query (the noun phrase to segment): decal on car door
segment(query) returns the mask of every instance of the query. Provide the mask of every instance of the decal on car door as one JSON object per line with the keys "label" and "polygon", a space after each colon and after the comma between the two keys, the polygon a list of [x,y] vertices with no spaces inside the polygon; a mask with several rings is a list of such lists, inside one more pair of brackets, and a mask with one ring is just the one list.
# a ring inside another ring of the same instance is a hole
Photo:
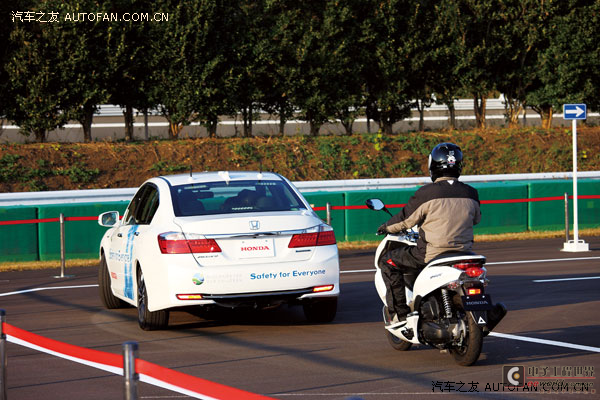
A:
{"label": "decal on car door", "polygon": [[133,287],[133,261],[133,256],[132,252],[133,248],[133,241],[136,235],[137,230],[140,225],[132,225],[129,230],[127,234],[127,239],[125,249],[125,253],[129,256],[125,258],[124,273],[124,279],[125,283],[124,292],[124,296],[130,299],[134,300]]}

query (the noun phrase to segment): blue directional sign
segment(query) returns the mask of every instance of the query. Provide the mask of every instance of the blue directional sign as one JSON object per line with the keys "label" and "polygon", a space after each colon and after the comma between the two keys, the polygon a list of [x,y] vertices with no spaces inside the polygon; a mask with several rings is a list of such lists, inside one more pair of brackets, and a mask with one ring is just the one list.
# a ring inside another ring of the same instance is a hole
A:
{"label": "blue directional sign", "polygon": [[586,104],[563,104],[563,118],[566,120],[583,120],[587,119],[587,108]]}

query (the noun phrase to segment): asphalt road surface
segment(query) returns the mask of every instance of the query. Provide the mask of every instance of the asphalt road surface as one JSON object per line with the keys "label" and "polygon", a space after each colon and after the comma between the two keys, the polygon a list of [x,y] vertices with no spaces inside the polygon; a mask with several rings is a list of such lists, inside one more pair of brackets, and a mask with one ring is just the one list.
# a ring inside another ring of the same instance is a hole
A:
{"label": "asphalt road surface", "polygon": [[[357,397],[367,400],[410,398],[427,398],[440,395],[463,398],[469,390],[472,397],[526,399],[533,396],[524,390],[508,391],[501,385],[504,366],[524,366],[528,376],[546,374],[546,381],[568,383],[584,382],[598,389],[595,377],[600,365],[600,237],[586,238],[592,251],[583,253],[561,253],[563,239],[477,243],[475,250],[488,257],[489,292],[495,301],[504,301],[510,313],[485,340],[481,357],[473,367],[458,367],[448,354],[423,346],[413,346],[409,352],[397,352],[388,344],[380,315],[381,304],[373,285],[373,251],[342,252],[341,294],[337,318],[330,324],[307,324],[300,307],[221,315],[218,319],[204,319],[183,311],[172,312],[168,331],[144,332],[138,328],[135,309],[105,310],[101,305],[96,287],[64,288],[96,284],[96,268],[71,268],[66,273],[76,275],[68,279],[56,279],[54,270],[0,273],[0,307],[6,310],[8,323],[43,336],[83,347],[120,354],[125,341],[138,341],[140,358],[188,374],[278,399],[302,400],[345,399]],[[123,377],[8,342],[7,399],[123,399]],[[141,382],[138,391],[140,399],[175,399],[187,396]],[[587,378],[567,377],[568,370],[561,367],[571,367],[572,374],[587,371]],[[55,290],[26,290],[51,287]]]}

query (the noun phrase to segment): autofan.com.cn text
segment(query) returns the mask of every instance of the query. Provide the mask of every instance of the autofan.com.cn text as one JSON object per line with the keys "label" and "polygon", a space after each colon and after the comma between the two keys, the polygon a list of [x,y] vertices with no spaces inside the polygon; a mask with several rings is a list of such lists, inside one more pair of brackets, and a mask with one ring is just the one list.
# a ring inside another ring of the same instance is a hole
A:
{"label": "autofan.com.cn text", "polygon": [[169,14],[158,12],[153,13],[145,12],[131,12],[118,13],[96,12],[82,12],[62,13],[51,11],[47,12],[41,11],[11,11],[11,16],[12,22],[33,23],[31,22],[46,23],[69,22],[169,22]]}

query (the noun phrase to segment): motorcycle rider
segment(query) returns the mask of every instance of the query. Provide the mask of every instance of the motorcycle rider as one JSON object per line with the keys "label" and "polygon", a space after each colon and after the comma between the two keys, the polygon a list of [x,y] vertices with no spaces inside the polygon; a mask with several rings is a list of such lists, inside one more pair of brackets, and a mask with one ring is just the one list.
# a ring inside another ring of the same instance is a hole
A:
{"label": "motorcycle rider", "polygon": [[419,272],[432,260],[448,252],[470,252],[473,244],[473,226],[480,222],[481,217],[479,197],[476,189],[468,185],[458,181],[463,166],[463,155],[460,147],[452,143],[440,143],[432,150],[429,156],[428,167],[432,182],[419,188],[400,212],[392,217],[378,229],[378,234],[397,233],[417,225],[419,226],[419,237],[416,246],[403,245],[388,252],[381,259],[380,266],[387,291],[386,296],[386,324],[399,324],[406,321],[406,315],[411,311],[406,302],[404,272],[412,269]]}

